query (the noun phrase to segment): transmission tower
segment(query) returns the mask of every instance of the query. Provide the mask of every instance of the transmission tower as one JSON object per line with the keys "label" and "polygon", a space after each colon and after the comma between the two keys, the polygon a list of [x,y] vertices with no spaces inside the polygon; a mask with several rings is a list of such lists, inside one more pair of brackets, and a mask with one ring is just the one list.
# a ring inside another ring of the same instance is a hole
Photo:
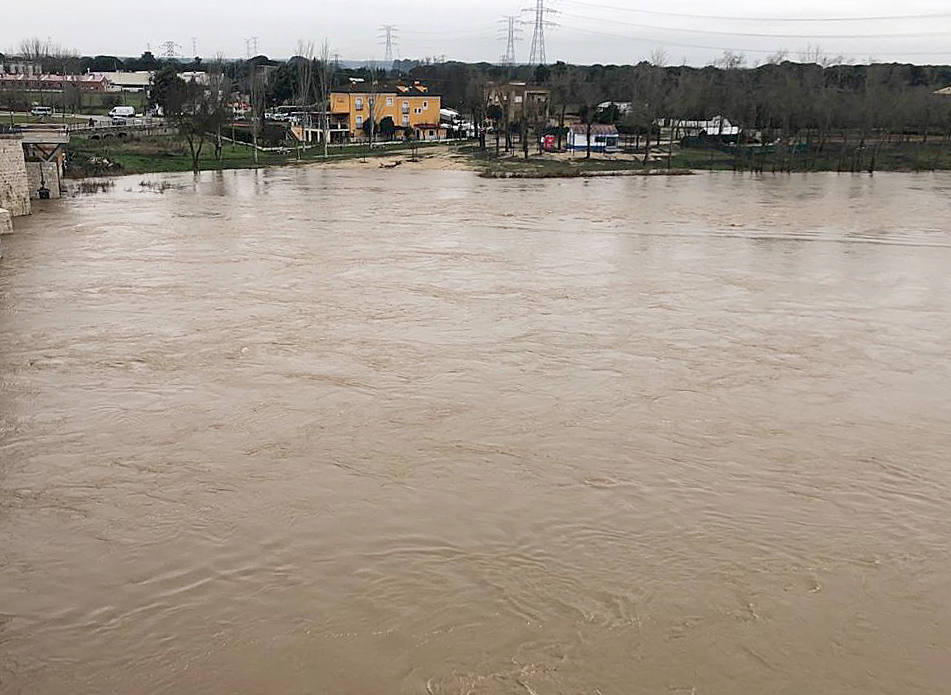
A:
{"label": "transmission tower", "polygon": [[[515,65],[516,61],[515,47],[515,43],[521,40],[520,35],[522,31],[518,16],[505,16],[500,21],[500,30],[505,30],[506,49],[500,61],[502,65]],[[500,33],[500,39],[502,38]]]}
{"label": "transmission tower", "polygon": [[384,60],[387,71],[392,67],[393,59],[393,51],[394,45],[398,45],[398,30],[396,26],[387,24],[379,28],[380,33],[379,36],[380,41],[384,46]]}
{"label": "transmission tower", "polygon": [[193,58],[198,56],[197,43],[197,37],[193,36],[191,37],[192,49],[192,54]]}
{"label": "transmission tower", "polygon": [[545,7],[545,0],[536,0],[534,7],[525,8],[521,11],[534,13],[534,24],[532,44],[529,63],[533,65],[546,63],[545,32],[545,27],[554,27],[556,24],[546,19],[547,14],[555,12],[555,10]]}
{"label": "transmission tower", "polygon": [[253,36],[245,39],[247,56],[249,58],[253,57],[258,55],[258,36]]}
{"label": "transmission tower", "polygon": [[160,46],[163,57],[171,59],[176,58],[179,54],[178,50],[182,47],[174,41],[169,40],[164,42]]}

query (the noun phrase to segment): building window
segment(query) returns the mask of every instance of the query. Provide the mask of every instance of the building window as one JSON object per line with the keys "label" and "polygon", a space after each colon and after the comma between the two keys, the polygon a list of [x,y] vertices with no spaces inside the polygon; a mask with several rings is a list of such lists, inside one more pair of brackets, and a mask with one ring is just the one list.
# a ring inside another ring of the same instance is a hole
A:
{"label": "building window", "polygon": [[410,123],[410,118],[408,114],[404,114],[402,117],[402,124],[404,127],[409,125]]}
{"label": "building window", "polygon": [[433,137],[434,135],[434,131],[432,130],[431,129],[428,133],[429,137]]}
{"label": "building window", "polygon": [[355,109],[358,110],[362,110],[363,108],[363,98],[358,96],[355,100]]}
{"label": "building window", "polygon": [[389,106],[393,106],[394,101],[393,98],[394,97],[387,97],[386,100],[386,105]]}
{"label": "building window", "polygon": [[361,115],[357,115],[356,118],[356,127],[360,128],[363,124],[363,118]]}
{"label": "building window", "polygon": [[423,109],[427,109],[428,107],[428,103],[427,101],[423,101],[422,103],[422,107]]}
{"label": "building window", "polygon": [[409,107],[410,109],[409,102],[407,101],[403,101],[402,104],[402,112],[405,113],[409,113]]}
{"label": "building window", "polygon": [[418,115],[422,113],[422,109],[420,108],[415,108],[414,111],[414,113]]}

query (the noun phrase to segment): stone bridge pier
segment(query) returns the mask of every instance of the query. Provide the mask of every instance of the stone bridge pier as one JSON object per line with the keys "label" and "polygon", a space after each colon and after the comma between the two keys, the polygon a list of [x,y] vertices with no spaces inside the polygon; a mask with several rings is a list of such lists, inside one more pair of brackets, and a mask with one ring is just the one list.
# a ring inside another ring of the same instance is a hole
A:
{"label": "stone bridge pier", "polygon": [[0,134],[0,208],[4,209],[13,217],[30,214],[31,208],[29,186],[21,134]]}
{"label": "stone bridge pier", "polygon": [[[0,235],[12,232],[12,217],[31,214],[31,207],[29,185],[21,136],[17,134],[0,134]],[[2,245],[0,245],[0,258],[2,258]]]}

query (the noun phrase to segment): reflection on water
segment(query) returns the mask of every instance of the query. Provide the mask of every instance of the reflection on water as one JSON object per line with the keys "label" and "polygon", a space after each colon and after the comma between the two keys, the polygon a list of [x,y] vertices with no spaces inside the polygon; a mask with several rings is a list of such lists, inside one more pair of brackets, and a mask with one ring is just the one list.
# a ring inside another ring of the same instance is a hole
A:
{"label": "reflection on water", "polygon": [[592,181],[485,181],[465,172],[347,172],[301,168],[170,177],[161,195],[132,176],[105,194],[49,202],[5,240],[0,289],[0,691],[28,693],[724,693],[937,693],[948,688],[951,641],[951,431],[950,177],[926,175],[627,178]]}

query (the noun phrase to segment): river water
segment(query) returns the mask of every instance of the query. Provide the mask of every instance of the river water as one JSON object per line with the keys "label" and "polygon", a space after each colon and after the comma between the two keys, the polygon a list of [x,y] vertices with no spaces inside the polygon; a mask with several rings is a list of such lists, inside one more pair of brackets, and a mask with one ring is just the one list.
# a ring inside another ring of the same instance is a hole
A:
{"label": "river water", "polygon": [[0,693],[665,694],[938,694],[951,682],[951,175],[698,176],[554,181],[481,180],[469,172],[283,169],[155,177],[172,186],[164,191],[125,177],[109,192],[44,203],[3,242],[0,287]]}

